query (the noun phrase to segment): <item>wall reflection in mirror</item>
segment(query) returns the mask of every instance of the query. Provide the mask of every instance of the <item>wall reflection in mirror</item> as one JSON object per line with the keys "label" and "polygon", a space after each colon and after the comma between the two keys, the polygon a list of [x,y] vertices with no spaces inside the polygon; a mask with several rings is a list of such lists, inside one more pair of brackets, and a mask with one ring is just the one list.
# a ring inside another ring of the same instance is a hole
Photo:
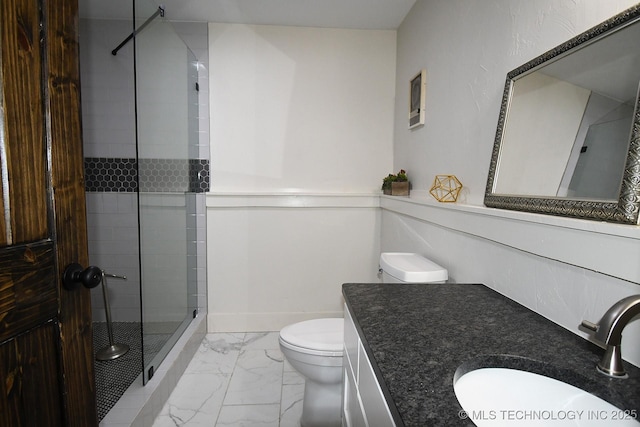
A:
{"label": "wall reflection in mirror", "polygon": [[640,187],[638,88],[640,77],[640,10],[639,5],[620,14],[510,72],[507,77],[485,197],[486,206],[576,217],[637,224]]}

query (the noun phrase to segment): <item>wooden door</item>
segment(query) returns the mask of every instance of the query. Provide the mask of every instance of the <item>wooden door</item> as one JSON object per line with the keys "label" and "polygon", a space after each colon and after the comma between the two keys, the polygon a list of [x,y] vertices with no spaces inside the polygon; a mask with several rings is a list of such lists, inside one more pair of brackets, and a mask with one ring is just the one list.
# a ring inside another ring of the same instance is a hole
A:
{"label": "wooden door", "polygon": [[70,291],[61,285],[62,273],[67,265],[76,262],[86,267],[88,262],[82,145],[81,138],[77,0],[0,0],[0,165],[2,185],[0,191],[0,426],[97,426],[92,348],[92,328],[89,290],[83,287]]}

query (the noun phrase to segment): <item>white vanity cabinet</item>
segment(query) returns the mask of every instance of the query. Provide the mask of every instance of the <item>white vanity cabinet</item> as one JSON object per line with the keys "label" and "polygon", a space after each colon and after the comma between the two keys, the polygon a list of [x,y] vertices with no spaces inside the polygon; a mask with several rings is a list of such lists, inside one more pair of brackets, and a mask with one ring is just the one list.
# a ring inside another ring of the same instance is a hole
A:
{"label": "white vanity cabinet", "polygon": [[351,315],[345,304],[344,325],[344,356],[343,366],[344,372],[343,380],[344,384],[343,405],[343,427],[396,427],[379,384],[376,379],[373,369],[364,349]]}

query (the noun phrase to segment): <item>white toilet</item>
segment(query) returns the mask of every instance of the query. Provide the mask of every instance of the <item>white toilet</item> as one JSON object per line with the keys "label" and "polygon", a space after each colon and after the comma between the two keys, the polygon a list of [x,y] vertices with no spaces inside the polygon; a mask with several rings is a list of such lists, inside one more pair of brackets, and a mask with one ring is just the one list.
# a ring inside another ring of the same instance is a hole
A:
{"label": "white toilet", "polygon": [[[305,321],[286,326],[280,331],[279,340],[281,350],[288,361],[297,371],[305,377],[305,388],[301,421],[301,427],[341,427],[343,343],[344,325],[343,318],[324,318]],[[445,283],[448,277],[447,270],[420,255],[412,253],[382,253],[380,259],[380,272],[384,283]]]}

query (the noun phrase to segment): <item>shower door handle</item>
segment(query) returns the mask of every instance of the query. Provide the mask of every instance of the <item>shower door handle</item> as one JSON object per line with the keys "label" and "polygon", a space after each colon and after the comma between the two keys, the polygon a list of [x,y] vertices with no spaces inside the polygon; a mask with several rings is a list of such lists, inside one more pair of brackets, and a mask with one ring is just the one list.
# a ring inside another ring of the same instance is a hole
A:
{"label": "shower door handle", "polygon": [[101,283],[103,271],[99,267],[91,266],[84,268],[79,263],[72,263],[65,268],[62,279],[65,289],[70,290],[75,290],[79,285],[83,285],[87,288],[93,288]]}

